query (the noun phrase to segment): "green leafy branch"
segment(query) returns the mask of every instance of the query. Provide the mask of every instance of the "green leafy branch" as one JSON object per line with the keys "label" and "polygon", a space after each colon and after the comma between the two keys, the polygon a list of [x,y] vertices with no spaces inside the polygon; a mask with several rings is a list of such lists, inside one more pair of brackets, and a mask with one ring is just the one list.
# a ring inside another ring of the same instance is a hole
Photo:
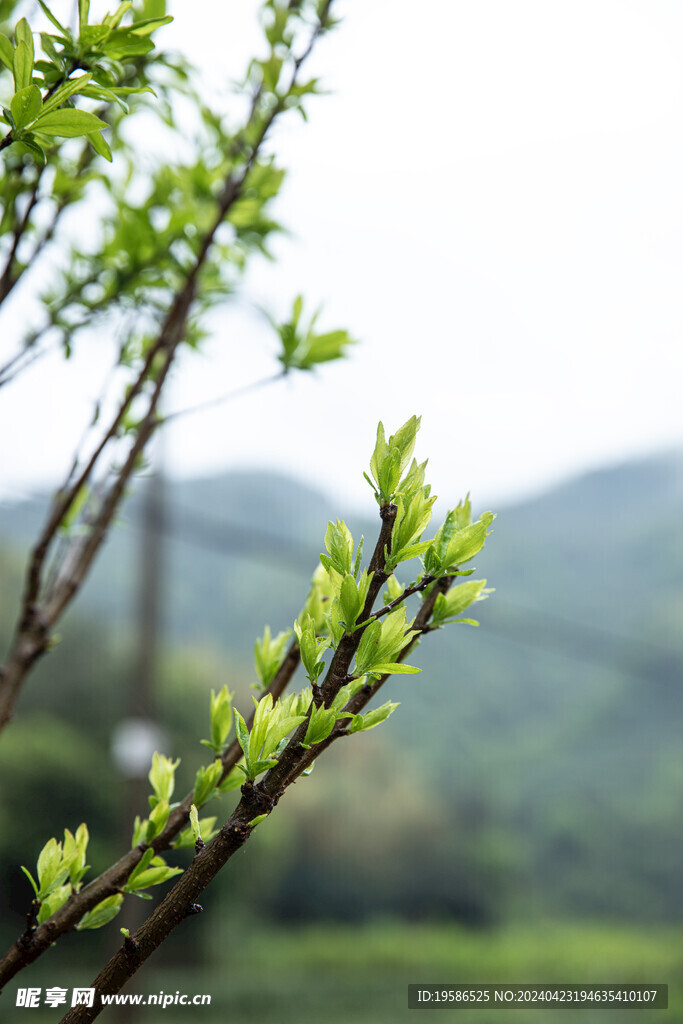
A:
{"label": "green leafy branch", "polygon": [[[81,917],[87,927],[114,916],[120,903],[114,898],[126,892],[146,896],[140,890],[169,879],[179,870],[168,867],[154,847],[171,824],[172,815],[183,809],[182,819],[191,823],[180,838],[180,846],[195,844],[195,860],[178,878],[164,901],[133,938],[137,948],[146,950],[141,960],[160,944],[183,915],[178,908],[189,907],[213,876],[269,815],[288,787],[302,775],[309,773],[317,757],[337,738],[371,730],[386,721],[398,706],[392,701],[364,713],[364,709],[392,673],[417,671],[403,661],[419,637],[453,620],[470,604],[486,596],[485,581],[472,581],[451,589],[455,576],[448,563],[457,533],[462,533],[457,549],[471,552],[471,514],[468,500],[450,514],[434,541],[443,576],[429,582],[422,592],[423,600],[415,619],[408,621],[405,601],[417,591],[388,578],[388,605],[353,633],[335,634],[335,603],[350,572],[342,576],[338,569],[361,571],[349,530],[339,521],[327,529],[328,564],[320,564],[326,580],[317,572],[313,590],[295,627],[302,661],[313,686],[283,698],[273,685],[289,659],[281,641],[274,646],[269,630],[255,649],[255,663],[262,676],[270,674],[272,658],[284,658],[264,697],[255,706],[250,725],[236,710],[234,716],[239,761],[233,761],[244,778],[239,803],[224,826],[210,839],[214,820],[199,821],[198,807],[220,791],[230,747],[208,767],[199,769],[192,797],[173,810],[174,777],[178,762],[156,754],[150,774],[153,791],[149,818],[135,825],[139,833],[138,856],[117,893],[106,893]],[[211,739],[207,744],[218,752],[226,746],[231,696],[225,687],[217,694],[212,690],[210,705]],[[63,883],[61,856],[51,840],[39,876],[49,895]],[[96,981],[98,985],[119,985],[137,967],[124,952],[115,955]],[[381,565],[385,550],[391,553],[397,506],[392,513],[381,508],[382,528],[370,565]],[[59,934],[60,914],[82,894],[74,893],[51,917],[51,935]],[[321,653],[330,646],[334,652],[323,684],[319,687]],[[288,667],[280,683],[292,678]],[[36,926],[34,936],[39,934],[44,921]]]}
{"label": "green leafy branch", "polygon": [[[152,858],[171,846],[175,849],[195,847],[200,836],[205,844],[215,836],[216,816],[198,819],[197,810],[214,797],[238,788],[244,780],[244,769],[237,768],[244,752],[237,738],[226,746],[232,726],[231,695],[225,686],[217,693],[212,690],[209,709],[211,741],[200,741],[222,755],[209,765],[198,769],[193,789],[178,803],[171,803],[175,785],[175,773],[179,762],[155,752],[149,776],[153,792],[149,799],[152,812],[147,819],[135,818],[131,849],[118,862],[84,887],[79,886],[85,870],[81,874],[77,885],[50,901],[50,913],[43,911],[40,925],[36,928],[34,919],[37,907],[33,908],[28,932],[30,944],[25,936],[14,945],[0,962],[0,985],[47,950],[56,939],[74,928],[98,928],[108,923],[119,911],[132,874],[149,851],[153,855],[145,862],[152,865]],[[294,639],[286,650],[280,644],[277,668],[263,695],[277,701],[292,679],[301,659],[298,644]],[[321,610],[328,599],[325,575],[316,571],[301,617],[313,616],[322,627]],[[289,700],[286,711],[289,716],[303,716],[310,703],[311,691],[305,691]],[[255,707],[245,723],[248,731],[253,727],[256,713]],[[274,648],[269,646],[269,671],[273,668]],[[136,896],[140,893],[142,870],[137,875]],[[166,879],[159,873],[156,882],[147,884],[158,884]],[[255,653],[255,669],[259,673],[259,661]],[[157,860],[152,867],[164,867]],[[42,927],[49,921],[49,932]]]}
{"label": "green leafy branch", "polygon": [[[153,183],[153,199],[148,195],[141,204],[119,203],[117,209],[129,230],[124,239],[112,221],[111,253],[106,244],[99,258],[97,284],[104,287],[113,308],[126,300],[135,314],[136,330],[121,351],[120,362],[131,369],[131,378],[119,407],[87,458],[77,464],[57,497],[33,552],[24,592],[24,605],[0,687],[0,729],[6,724],[27,671],[48,648],[50,632],[80,588],[127,488],[128,480],[139,467],[147,445],[160,424],[159,401],[180,346],[194,347],[202,334],[198,319],[231,286],[213,271],[224,261],[208,259],[215,249],[220,256],[225,231],[232,232],[234,244],[244,252],[260,245],[265,228],[252,206],[248,221],[244,204],[253,203],[255,190],[259,210],[277,191],[281,177],[269,161],[258,158],[273,121],[287,109],[281,97],[274,103],[262,97],[259,85],[248,121],[240,136],[248,142],[238,161],[225,152],[226,140],[216,119],[205,115],[214,136],[217,159],[213,165],[202,159],[190,169],[160,170]],[[85,486],[92,496],[85,504],[79,521],[85,530],[72,557],[60,560],[52,573],[45,564],[54,551],[54,541]],[[158,205],[172,211],[169,232],[183,232],[182,245],[174,246],[167,238],[157,239],[153,213]],[[290,84],[294,84],[312,40],[302,54],[290,60]],[[290,16],[303,25],[310,12],[306,5],[290,10]],[[158,254],[161,243],[169,254],[168,273]],[[317,21],[311,33],[312,39],[320,34],[322,22]],[[87,269],[87,279],[95,283],[94,265]],[[174,202],[188,193],[193,202]],[[130,268],[130,276],[121,283],[120,274]],[[75,268],[89,261],[74,257]],[[127,268],[120,261],[129,259],[136,261]],[[92,486],[99,473],[103,486]],[[174,223],[176,207],[184,211]],[[73,329],[66,320],[65,338]],[[108,475],[113,457],[117,468]],[[151,278],[146,274],[151,265],[155,268]],[[138,300],[146,295],[149,306]]]}
{"label": "green leafy branch", "polygon": [[[40,33],[43,56],[36,60],[32,29],[25,18],[19,19],[14,30],[14,44],[5,34],[0,34],[0,62],[13,74],[14,94],[0,118],[11,129],[0,141],[0,150],[18,142],[41,163],[46,163],[45,149],[53,137],[69,138],[86,136],[96,153],[111,161],[111,151],[101,132],[108,125],[94,114],[74,106],[76,96],[117,103],[127,111],[123,97],[150,87],[121,86],[124,63],[150,52],[155,47],[150,37],[155,30],[173,19],[169,16],[135,21],[124,27],[121,20],[133,9],[131,0],[121,3],[115,13],[106,15],[100,24],[89,24],[89,0],[79,0],[78,35],[61,23],[43,0],[37,0],[56,32]],[[87,72],[77,78],[71,77],[78,69]]]}

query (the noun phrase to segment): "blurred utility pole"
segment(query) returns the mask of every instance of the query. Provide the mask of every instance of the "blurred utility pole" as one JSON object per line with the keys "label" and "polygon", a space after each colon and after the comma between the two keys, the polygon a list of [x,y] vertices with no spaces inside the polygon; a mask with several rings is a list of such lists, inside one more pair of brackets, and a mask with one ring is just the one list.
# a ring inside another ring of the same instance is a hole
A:
{"label": "blurred utility pole", "polygon": [[[150,810],[147,797],[150,791],[148,776],[154,751],[164,747],[163,733],[157,719],[158,710],[157,693],[163,618],[164,544],[165,489],[163,472],[159,460],[157,471],[145,481],[142,491],[141,527],[139,536],[138,579],[134,625],[135,634],[135,649],[128,687],[126,717],[117,727],[113,739],[114,758],[123,776],[124,802],[123,838],[125,849],[130,847],[135,816],[146,817]],[[117,923],[128,928],[132,934],[146,919],[150,904],[131,896],[125,898]],[[121,1009],[119,1020],[129,1020],[129,1009]]]}
{"label": "blurred utility pole", "polygon": [[164,495],[164,480],[162,470],[160,466],[156,473],[148,479],[144,488],[139,568],[139,584],[137,617],[137,649],[136,666],[131,676],[131,686],[129,691],[128,710],[131,717],[152,721],[156,719],[157,709],[156,692],[162,623]]}

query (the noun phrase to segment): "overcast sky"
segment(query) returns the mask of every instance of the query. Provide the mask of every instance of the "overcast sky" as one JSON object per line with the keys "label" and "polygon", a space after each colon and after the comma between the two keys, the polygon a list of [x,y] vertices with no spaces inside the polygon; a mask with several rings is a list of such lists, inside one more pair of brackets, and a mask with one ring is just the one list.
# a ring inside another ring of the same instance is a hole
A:
{"label": "overcast sky", "polygon": [[[363,478],[379,417],[392,430],[415,411],[424,417],[417,455],[429,458],[435,490],[450,502],[470,489],[478,507],[510,500],[586,468],[681,444],[683,213],[683,7],[678,0],[422,0],[337,0],[345,23],[320,46],[313,65],[333,94],[312,101],[308,125],[294,115],[273,140],[289,176],[274,213],[292,232],[275,243],[277,263],[255,265],[246,283],[247,307],[222,313],[204,355],[184,360],[169,396],[167,410],[201,402],[273,371],[274,339],[249,304],[263,305],[283,316],[300,290],[312,309],[323,302],[322,327],[346,326],[360,341],[349,360],[177,423],[164,444],[168,467],[174,474],[199,475],[237,466],[278,467],[319,485],[348,505],[371,498]],[[91,351],[73,369],[46,363],[0,395],[4,493],[35,486],[63,469],[104,373]],[[169,7],[177,19],[159,42],[183,48],[217,89],[241,73],[259,40],[253,2],[178,1]]]}

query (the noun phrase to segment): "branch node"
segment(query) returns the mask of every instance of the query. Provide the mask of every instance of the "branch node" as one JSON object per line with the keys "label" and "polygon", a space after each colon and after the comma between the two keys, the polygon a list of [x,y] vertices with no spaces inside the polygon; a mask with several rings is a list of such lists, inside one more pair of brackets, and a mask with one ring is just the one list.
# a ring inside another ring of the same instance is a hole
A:
{"label": "branch node", "polygon": [[384,521],[394,522],[398,508],[396,504],[388,504],[380,507],[379,512],[380,518]]}

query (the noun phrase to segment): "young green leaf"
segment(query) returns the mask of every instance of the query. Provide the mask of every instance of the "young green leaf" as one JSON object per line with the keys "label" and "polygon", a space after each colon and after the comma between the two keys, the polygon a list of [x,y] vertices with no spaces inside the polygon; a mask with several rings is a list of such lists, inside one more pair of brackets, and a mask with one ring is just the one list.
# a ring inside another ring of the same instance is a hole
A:
{"label": "young green leaf", "polygon": [[[196,829],[191,825],[186,829],[181,832],[179,836],[173,844],[173,849],[194,848],[198,838],[207,843],[214,837],[216,833],[215,826],[217,818],[214,816],[201,819],[198,819]],[[244,780],[244,776],[237,772],[240,786]]]}
{"label": "young green leaf", "polygon": [[452,523],[445,534],[438,532],[431,548],[425,554],[425,570],[435,576],[443,575],[456,566],[468,561],[476,555],[484,546],[487,537],[490,532],[488,528],[496,516],[492,512],[487,512],[482,515],[478,521],[460,529],[452,529]]}
{"label": "young green leaf", "polygon": [[158,28],[170,23],[174,20],[172,16],[168,15],[166,16],[146,19],[134,22],[130,30],[134,35],[141,36],[149,35]]}
{"label": "young green leaf", "polygon": [[78,891],[82,879],[87,869],[86,858],[89,835],[86,824],[82,823],[76,831],[75,837],[69,830],[65,828],[63,851],[63,865],[69,865],[69,878],[74,890]]}
{"label": "young green leaf", "polygon": [[16,130],[18,132],[35,120],[40,112],[42,100],[39,88],[34,85],[29,85],[14,94],[10,106]]}
{"label": "young green leaf", "polygon": [[[417,555],[411,553],[399,558],[399,553],[413,550],[431,520],[433,504],[436,500],[436,496],[430,496],[428,487],[421,487],[411,493],[404,496],[396,496],[397,512],[392,533],[392,551],[387,560],[387,565],[392,567],[384,571],[391,571],[400,562]],[[425,543],[423,551],[428,547]]]}
{"label": "young green leaf", "polygon": [[30,872],[25,866],[21,865],[21,869],[28,879],[34,891],[36,897],[40,896],[39,895],[39,887]]}
{"label": "young green leaf", "polygon": [[378,708],[372,710],[364,715],[355,715],[348,729],[349,733],[354,733],[369,730],[384,722],[400,704],[392,702],[388,702]]}
{"label": "young green leaf", "polygon": [[372,665],[368,672],[374,675],[395,674],[416,674],[422,670],[417,667],[395,662],[388,662],[384,663],[380,662]]}
{"label": "young green leaf", "polygon": [[90,4],[90,0],[79,0],[78,10],[79,12],[79,31],[81,34],[88,23]]}
{"label": "young green leaf", "polygon": [[100,130],[109,126],[95,115],[86,111],[68,108],[51,111],[39,117],[33,124],[33,129],[44,135],[66,137],[76,137],[100,131]]}
{"label": "young green leaf", "polygon": [[267,687],[273,680],[283,660],[286,645],[291,635],[291,630],[282,631],[273,639],[271,635],[270,627],[266,625],[262,640],[257,639],[254,648],[254,661],[257,674],[263,687]]}
{"label": "young green leaf", "polygon": [[26,18],[22,18],[15,26],[15,37],[17,44],[22,43],[27,47],[28,55],[32,68],[35,57],[34,45],[32,32]]}
{"label": "young green leaf", "polygon": [[15,91],[19,91],[32,85],[32,77],[33,63],[31,54],[26,44],[22,41],[17,43],[13,56],[13,71],[15,87]]}
{"label": "young green leaf", "polygon": [[387,441],[382,421],[378,425],[376,444],[370,463],[371,472],[377,486],[372,485],[380,505],[385,506],[394,500],[402,475],[411,458],[421,417],[413,416],[393,435]]}
{"label": "young green leaf", "polygon": [[337,518],[336,523],[329,522],[325,537],[325,544],[329,557],[321,555],[321,561],[326,568],[332,567],[341,576],[351,572],[353,564],[353,550],[354,544],[352,534],[344,522]]}
{"label": "young green leaf", "polygon": [[211,740],[201,740],[202,744],[214,750],[216,754],[221,754],[226,744],[232,724],[231,702],[234,695],[229,692],[225,684],[218,694],[211,690],[210,709]]}
{"label": "young green leaf", "polygon": [[58,88],[49,99],[45,100],[42,107],[43,114],[46,114],[58,107],[68,99],[74,95],[83,91],[92,79],[93,75],[89,72],[74,79],[71,79]]}
{"label": "young green leaf", "polygon": [[170,812],[170,806],[168,800],[160,800],[151,811],[149,816],[145,840],[148,844],[162,832],[167,822]]}
{"label": "young green leaf", "polygon": [[223,793],[232,791],[240,787],[244,782],[243,766],[239,765],[232,770],[218,787],[218,792]]}
{"label": "young green leaf", "polygon": [[66,36],[67,31],[62,24],[58,21],[53,13],[44,1],[45,0],[38,0],[40,6],[47,17],[63,36]]}
{"label": "young green leaf", "polygon": [[119,25],[125,13],[132,8],[133,5],[132,0],[124,0],[113,14],[105,16],[102,23],[115,29]]}
{"label": "young green leaf", "polygon": [[356,654],[355,675],[380,674],[388,671],[406,675],[415,670],[409,666],[401,665],[399,670],[394,668],[397,655],[417,635],[417,631],[408,628],[405,605],[401,606],[381,620],[375,618],[365,629]]}
{"label": "young green leaf", "polygon": [[152,848],[148,848],[144,852],[140,860],[129,875],[127,884],[133,888],[135,888],[135,881],[137,877],[145,871],[155,857],[155,852]]}
{"label": "young green leaf", "polygon": [[214,793],[219,779],[222,772],[222,765],[219,759],[211,763],[208,767],[200,767],[197,772],[196,776],[193,799],[194,803],[199,807],[206,803]]}
{"label": "young green leaf", "polygon": [[69,867],[63,867],[62,844],[52,837],[44,846],[39,855],[37,863],[37,873],[39,884],[39,898],[44,899],[53,889],[62,884],[68,873]]}
{"label": "young green leaf", "polygon": [[175,784],[175,772],[180,762],[180,758],[174,761],[170,758],[155,752],[153,756],[152,766],[148,777],[154,791],[154,797],[150,797],[150,805],[154,808],[158,802],[163,801],[170,803]]}
{"label": "young green leaf", "polygon": [[36,142],[35,137],[27,133],[22,135],[20,142],[37,160],[39,164],[44,165],[46,164],[46,158],[45,153],[41,146]]}
{"label": "young green leaf", "polygon": [[0,61],[8,70],[13,71],[14,65],[14,48],[11,42],[4,34],[0,33]]}
{"label": "young green leaf", "polygon": [[319,707],[313,707],[302,746],[307,749],[313,745],[321,742],[329,736],[337,720],[346,717],[352,717],[351,713],[346,713],[338,711],[332,708],[326,708],[322,705]]}
{"label": "young green leaf", "polygon": [[485,600],[493,590],[486,588],[486,580],[475,580],[453,587],[445,594],[439,594],[436,600],[432,616],[432,625],[436,628],[452,622],[465,622],[472,625],[475,620],[466,620],[457,618],[463,611],[477,601]]}
{"label": "young green leaf", "polygon": [[161,884],[178,874],[182,873],[182,868],[168,867],[161,857],[154,857],[149,867],[145,870],[133,873],[124,887],[124,892],[132,893],[156,885]]}
{"label": "young green leaf", "polygon": [[37,917],[37,922],[41,924],[54,914],[67,901],[71,894],[71,886],[67,884],[62,884],[52,889],[48,895],[42,899],[41,905]]}
{"label": "young green leaf", "polygon": [[[292,369],[311,370],[315,365],[344,357],[347,348],[356,343],[345,330],[338,330],[321,334],[315,334],[314,329],[319,313],[314,314],[307,328],[300,326],[303,301],[299,294],[294,301],[291,319],[287,323],[279,324],[271,320],[280,337],[282,350],[278,357],[286,373]],[[279,58],[275,56],[264,62],[258,62],[263,78],[265,88],[271,90],[275,88],[282,64]]]}
{"label": "young green leaf", "polygon": [[84,915],[76,926],[77,931],[100,928],[108,923],[117,915],[119,911],[124,898],[122,894],[116,894],[108,897],[99,903],[90,911]]}
{"label": "young green leaf", "polygon": [[302,663],[310,682],[315,684],[326,666],[319,656],[330,646],[330,637],[316,637],[314,620],[309,616],[305,617],[301,624],[297,621],[293,624],[299,645]]}
{"label": "young green leaf", "polygon": [[113,161],[112,153],[110,148],[102,133],[94,132],[88,134],[88,140],[94,151],[109,162]]}
{"label": "young green leaf", "polygon": [[235,726],[235,730],[237,739],[245,757],[248,763],[249,749],[249,732],[244,719],[238,710],[234,708]]}

